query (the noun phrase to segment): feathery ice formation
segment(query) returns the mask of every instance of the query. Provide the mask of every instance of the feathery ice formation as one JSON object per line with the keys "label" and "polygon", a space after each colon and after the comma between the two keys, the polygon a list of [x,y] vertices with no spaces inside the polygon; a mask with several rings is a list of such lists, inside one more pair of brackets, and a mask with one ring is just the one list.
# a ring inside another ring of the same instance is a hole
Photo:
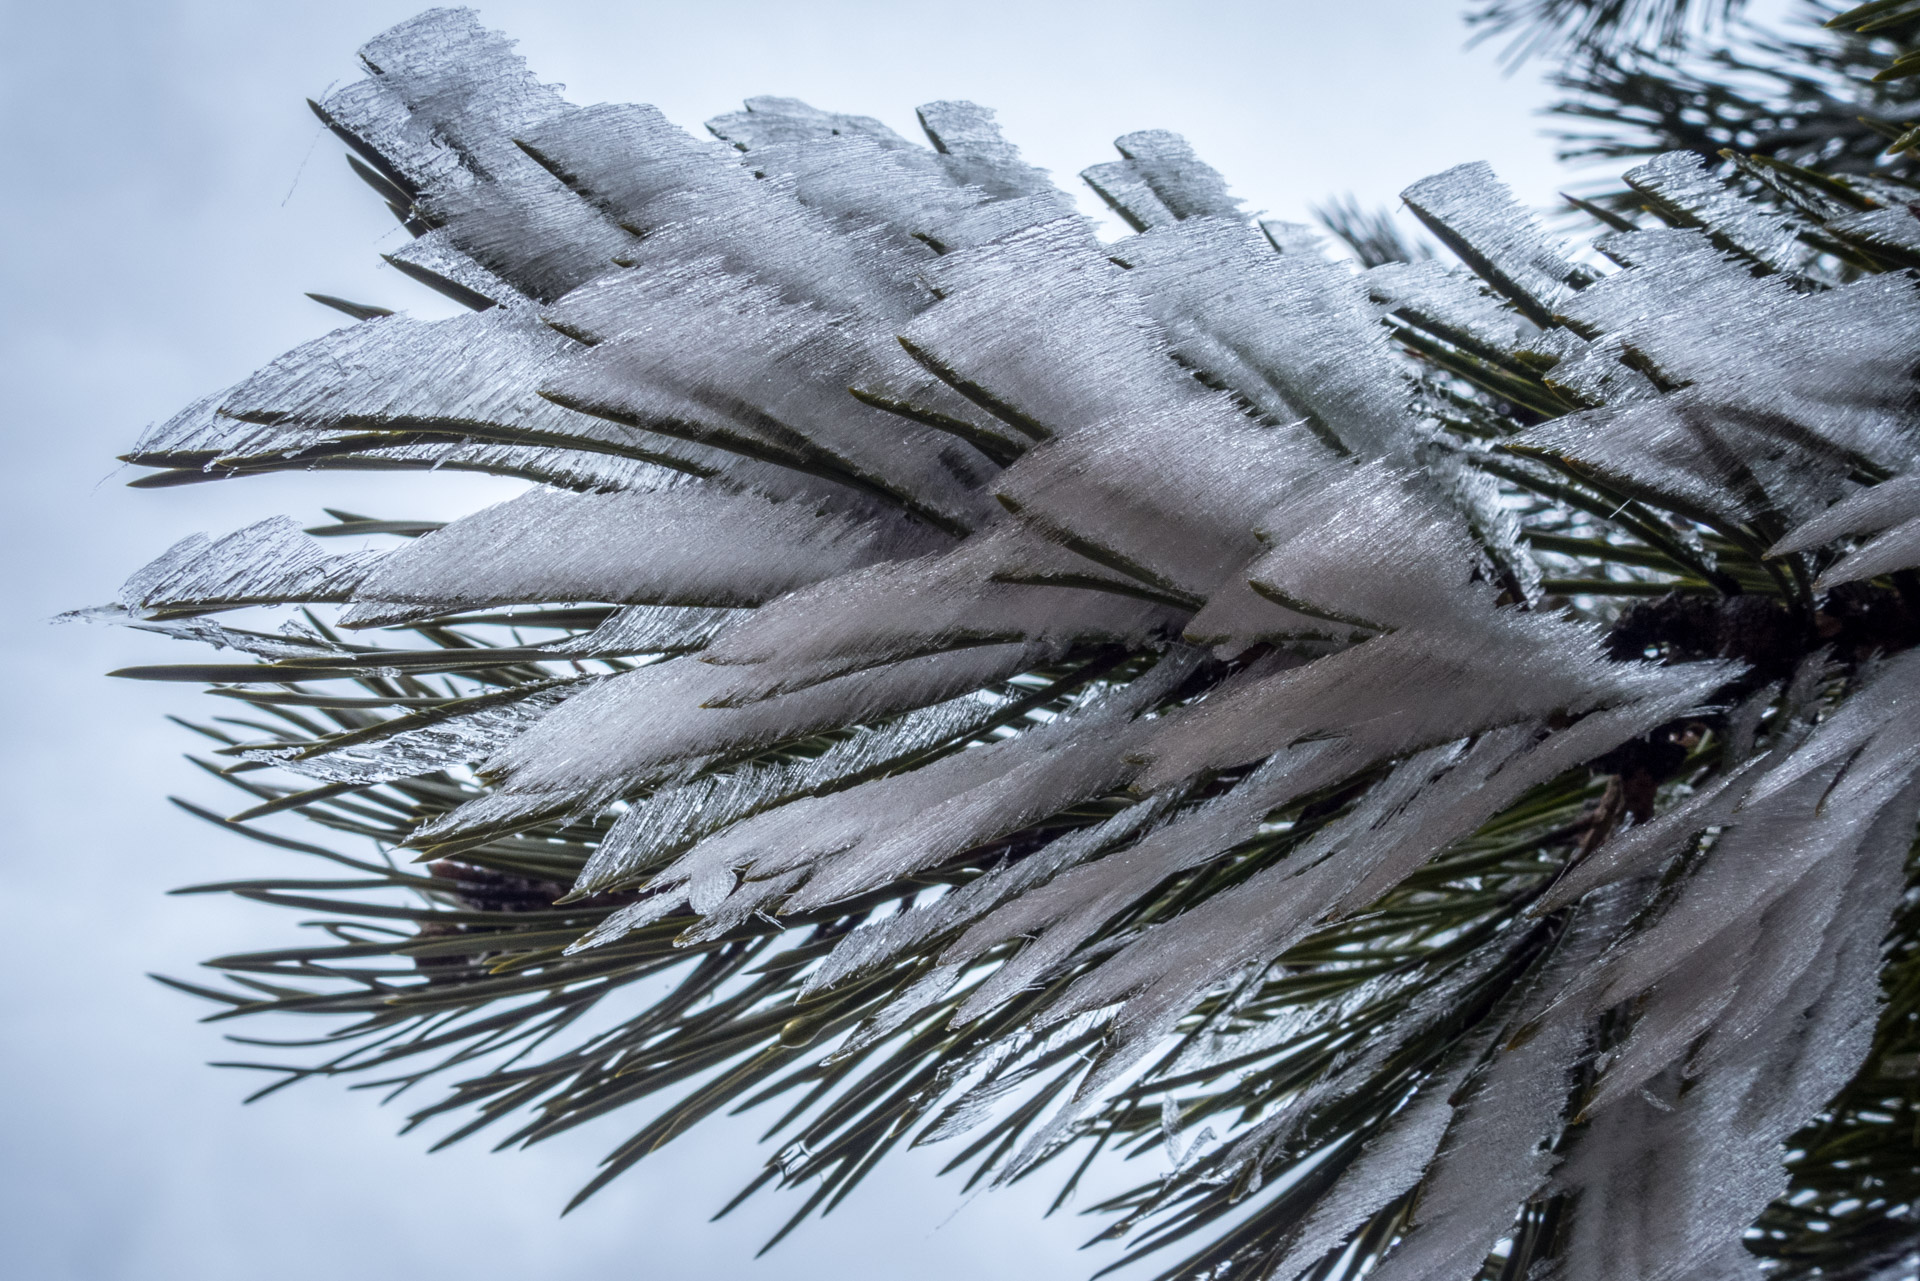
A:
{"label": "feathery ice formation", "polygon": [[[1474,1276],[1488,1257],[1556,1251],[1564,1281],[1747,1275],[1746,1231],[1788,1187],[1783,1145],[1854,1078],[1875,1042],[1881,964],[1920,804],[1920,678],[1909,571],[1920,563],[1920,438],[1915,435],[1920,219],[1869,186],[1761,204],[1689,156],[1661,156],[1627,176],[1654,216],[1570,257],[1480,164],[1416,182],[1405,201],[1459,260],[1352,269],[1301,227],[1255,222],[1177,135],[1137,132],[1083,176],[1134,232],[1110,241],[969,102],[922,106],[926,144],[788,99],[754,99],[696,141],[648,106],[571,106],[465,10],[432,10],[366,46],[367,75],[317,108],[415,239],[388,261],[472,310],[433,322],[331,299],[357,318],[150,431],[129,456],[156,486],[310,467],[480,470],[534,481],[523,495],[444,526],[353,517],[305,533],[284,518],[180,544],[133,577],[111,615],[257,659],[138,673],[203,681],[277,719],[265,740],[221,739],[227,777],[276,810],[420,853],[424,872],[341,856],[378,902],[263,881],[245,893],[418,932],[339,924],[333,944],[219,962],[272,983],[201,993],[244,1011],[360,1013],[379,1037],[293,1079],[450,1054],[474,1075],[421,1115],[477,1107],[460,1135],[528,1107],[530,1141],[662,1089],[699,1082],[614,1156],[594,1187],[710,1110],[804,1089],[768,1179],[819,1185],[807,1208],[839,1199],[894,1141],[985,1131],[963,1157],[1008,1180],[1070,1148],[1167,1142],[1169,1173],[1107,1206],[1150,1247],[1202,1238],[1174,1275],[1296,1278],[1341,1255],[1395,1281]],[[544,1059],[537,1047],[599,1001],[631,1016]],[[214,622],[220,612],[294,604],[309,621],[274,634]],[[394,551],[334,553],[323,536],[399,535]],[[1822,278],[1814,243],[1851,255],[1851,281]],[[627,983],[665,973],[678,985],[649,1005]],[[425,649],[365,643],[411,631]]]}

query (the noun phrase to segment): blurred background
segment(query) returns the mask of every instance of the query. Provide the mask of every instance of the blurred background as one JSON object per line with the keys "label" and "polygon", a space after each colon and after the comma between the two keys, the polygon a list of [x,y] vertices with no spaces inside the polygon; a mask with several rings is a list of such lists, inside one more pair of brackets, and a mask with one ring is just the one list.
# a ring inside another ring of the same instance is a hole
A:
{"label": "blurred background", "polygon": [[[203,1066],[236,1055],[202,1005],[143,976],[154,971],[190,978],[205,956],[286,943],[295,924],[286,912],[219,897],[165,898],[178,885],[264,874],[292,857],[215,831],[166,804],[170,793],[225,807],[233,796],[180,758],[196,741],[164,716],[208,714],[189,688],[106,680],[109,668],[188,657],[177,644],[125,630],[49,623],[59,611],[108,601],[129,572],[194,530],[224,532],[277,511],[318,522],[323,504],[383,517],[450,518],[516,487],[465,476],[284,475],[162,491],[127,491],[115,458],[145,426],[341,321],[302,295],[310,290],[435,316],[447,305],[379,261],[405,235],[348,168],[303,101],[355,76],[358,44],[421,7],[417,0],[5,0],[1,4],[0,403],[5,405],[4,571],[6,861],[0,904],[7,970],[0,1020],[0,1275],[38,1280],[516,1278],[589,1275],[1052,1279],[1087,1275],[1120,1252],[1076,1249],[1100,1225],[1071,1212],[1041,1217],[1055,1189],[1044,1182],[963,1199],[939,1149],[902,1154],[825,1221],[809,1223],[756,1266],[749,1260],[798,1199],[764,1194],[718,1226],[705,1223],[769,1154],[754,1141],[770,1116],[705,1124],[650,1158],[563,1223],[558,1208],[640,1118],[613,1118],[522,1154],[461,1147],[428,1157],[426,1136],[393,1137],[405,1109],[335,1085],[307,1084],[242,1109],[258,1078]],[[1183,132],[1255,211],[1304,222],[1310,205],[1346,194],[1382,207],[1414,179],[1466,160],[1488,159],[1528,204],[1547,205],[1564,177],[1536,112],[1551,98],[1536,66],[1503,76],[1493,44],[1469,51],[1456,6],[1431,0],[878,3],[746,0],[723,6],[607,0],[495,0],[479,10],[576,101],[650,101],[691,130],[752,94],[796,95],[822,107],[875,115],[911,135],[916,103],[966,97],[995,107],[1008,137],[1067,186],[1122,133],[1155,126]]]}

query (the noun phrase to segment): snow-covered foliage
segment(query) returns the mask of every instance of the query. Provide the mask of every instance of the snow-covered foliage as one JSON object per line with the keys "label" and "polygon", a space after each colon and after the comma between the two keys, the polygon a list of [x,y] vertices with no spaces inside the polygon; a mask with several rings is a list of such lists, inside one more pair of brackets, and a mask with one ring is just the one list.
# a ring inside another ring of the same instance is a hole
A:
{"label": "snow-covered foliage", "polygon": [[[234,778],[262,801],[436,860],[425,876],[354,862],[410,936],[338,928],[339,947],[230,960],[276,986],[221,998],[236,1007],[366,1012],[385,1036],[326,1072],[461,1044],[456,1063],[536,1046],[598,1000],[636,1001],[617,1030],[471,1079],[452,1095],[487,1121],[532,1104],[534,1138],[680,1081],[705,1083],[617,1153],[606,1178],[713,1107],[806,1084],[804,1131],[767,1173],[836,1197],[922,1118],[924,1139],[985,1127],[983,1167],[1010,1179],[1074,1145],[1166,1138],[1177,1163],[1118,1209],[1154,1243],[1204,1234],[1181,1275],[1300,1277],[1335,1256],[1406,1280],[1474,1276],[1488,1257],[1553,1252],[1564,1280],[1740,1275],[1743,1231],[1787,1188],[1783,1144],[1856,1074],[1875,1036],[1880,963],[1920,805],[1920,656],[1910,653],[1920,550],[1919,296],[1907,270],[1828,271],[1817,251],[1903,268],[1917,239],[1913,214],[1866,197],[1827,216],[1755,201],[1687,155],[1660,157],[1627,176],[1661,220],[1577,252],[1546,233],[1481,164],[1416,182],[1405,201],[1465,266],[1329,260],[1300,229],[1255,222],[1177,135],[1133,133],[1085,177],[1136,232],[1111,242],[969,102],[921,107],[926,146],[868,119],[758,98],[696,140],[647,107],[573,107],[464,10],[433,10],[372,41],[365,76],[318,107],[417,239],[390,261],[473,310],[431,323],[373,309],[150,431],[129,456],[162,485],[301,467],[476,468],[535,481],[526,494],[439,528],[347,517],[315,534],[402,534],[394,550],[340,554],[283,519],[179,544],[128,581],[120,616],[264,660],[144,672],[212,682],[284,722],[268,740],[226,740]],[[274,604],[330,607],[283,637],[219,626],[209,613]],[[261,883],[255,896],[353,915],[354,906]],[[649,1004],[622,986],[661,973],[681,984]],[[414,629],[428,649],[367,645],[378,628]],[[402,960],[333,990],[351,958]],[[307,776],[306,791],[257,781],[268,767]],[[1201,1115],[1218,1140],[1174,1142]],[[493,1002],[539,997],[483,1027]]]}

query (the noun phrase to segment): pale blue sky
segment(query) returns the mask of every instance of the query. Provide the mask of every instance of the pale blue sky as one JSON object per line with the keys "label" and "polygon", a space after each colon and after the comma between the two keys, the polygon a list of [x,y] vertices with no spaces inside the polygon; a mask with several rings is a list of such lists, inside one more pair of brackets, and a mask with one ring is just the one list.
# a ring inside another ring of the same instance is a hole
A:
{"label": "pale blue sky", "polygon": [[[5,810],[12,828],[0,897],[13,964],[0,1018],[0,1274],[39,1281],[281,1281],[632,1276],[1069,1279],[1114,1256],[1074,1251],[1095,1224],[1068,1214],[1044,1222],[1045,1184],[961,1202],[936,1153],[897,1158],[828,1220],[808,1226],[756,1266],[747,1259],[796,1199],[770,1196],[721,1226],[704,1221],[759,1164],[755,1122],[708,1124],[649,1161],[564,1223],[555,1217],[570,1191],[638,1119],[595,1125],[537,1151],[491,1157],[479,1146],[427,1157],[420,1137],[393,1138],[401,1113],[334,1086],[310,1085],[242,1110],[248,1080],[201,1066],[230,1052],[193,1002],[144,980],[147,969],[189,975],[204,956],[287,941],[291,915],[224,900],[162,898],[171,885],[277,871],[287,857],[210,831],[164,804],[169,791],[223,805],[222,792],[179,760],[189,740],[162,715],[205,711],[191,690],[105,681],[102,671],[179,649],[133,633],[45,625],[56,611],[106,600],[126,574],[185,532],[228,529],[276,511],[317,519],[321,503],[391,515],[452,516],[493,492],[472,478],[290,476],[148,493],[124,490],[112,459],[145,425],[336,323],[304,290],[429,311],[434,299],[378,262],[400,235],[301,101],[354,74],[353,49],[418,6],[410,0],[6,0],[1,4],[0,383],[11,472],[5,491]],[[1146,126],[1184,131],[1254,208],[1301,220],[1309,203],[1347,190],[1381,203],[1417,177],[1468,159],[1490,159],[1528,201],[1547,202],[1559,178],[1534,110],[1548,99],[1533,68],[1503,79],[1490,49],[1465,53],[1455,5],[1444,0],[876,3],[741,0],[729,6],[518,0],[480,5],[484,18],[518,36],[534,68],[581,100],[649,100],[688,127],[762,92],[880,116],[907,133],[917,102],[966,96],[996,107],[1009,136],[1062,179],[1110,155],[1110,138]]]}

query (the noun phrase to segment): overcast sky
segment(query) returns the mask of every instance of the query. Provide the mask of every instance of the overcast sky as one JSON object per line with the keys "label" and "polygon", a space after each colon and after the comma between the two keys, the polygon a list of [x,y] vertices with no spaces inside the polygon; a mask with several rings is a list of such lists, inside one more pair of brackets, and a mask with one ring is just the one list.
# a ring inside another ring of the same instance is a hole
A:
{"label": "overcast sky", "polygon": [[[420,6],[409,0],[0,0],[0,83],[6,180],[0,184],[0,383],[12,480],[5,485],[5,805],[12,832],[0,894],[11,974],[0,1013],[0,1274],[43,1281],[274,1281],[732,1275],[755,1278],[1069,1279],[1115,1256],[1074,1250],[1096,1224],[1068,1213],[1043,1221],[1044,1183],[962,1202],[937,1153],[900,1157],[826,1221],[809,1225],[756,1265],[750,1255],[797,1199],[767,1195],[721,1226],[704,1222],[764,1159],[753,1122],[707,1124],[647,1161],[564,1223],[555,1216],[570,1192],[640,1118],[616,1118],[530,1152],[491,1156],[481,1146],[426,1156],[420,1137],[394,1138],[401,1110],[331,1085],[308,1085],[243,1110],[248,1079],[202,1066],[232,1053],[191,1000],[143,979],[149,969],[187,976],[204,956],[289,942],[293,915],[227,900],[162,898],[169,886],[287,870],[287,856],[211,831],[165,805],[168,792],[225,805],[223,791],[179,760],[190,740],[162,716],[206,712],[190,689],[105,681],[109,667],[189,656],[154,637],[45,623],[58,610],[106,601],[126,574],[189,531],[226,531],[275,511],[313,520],[323,503],[388,516],[451,517],[505,490],[467,477],[285,476],[148,493],[126,490],[112,460],[144,426],[336,324],[306,289],[435,314],[435,299],[378,262],[401,236],[302,102],[355,75],[354,48]],[[1470,52],[1449,0],[851,3],[740,0],[728,5],[517,0],[480,8],[577,101],[651,101],[689,128],[757,93],[878,116],[908,134],[918,102],[964,96],[996,107],[1008,136],[1066,183],[1122,133],[1153,126],[1183,131],[1254,209],[1303,220],[1309,204],[1347,191],[1379,204],[1425,173],[1486,158],[1531,202],[1548,202],[1559,179],[1536,110],[1548,99],[1534,68],[1503,79],[1490,48]]]}

